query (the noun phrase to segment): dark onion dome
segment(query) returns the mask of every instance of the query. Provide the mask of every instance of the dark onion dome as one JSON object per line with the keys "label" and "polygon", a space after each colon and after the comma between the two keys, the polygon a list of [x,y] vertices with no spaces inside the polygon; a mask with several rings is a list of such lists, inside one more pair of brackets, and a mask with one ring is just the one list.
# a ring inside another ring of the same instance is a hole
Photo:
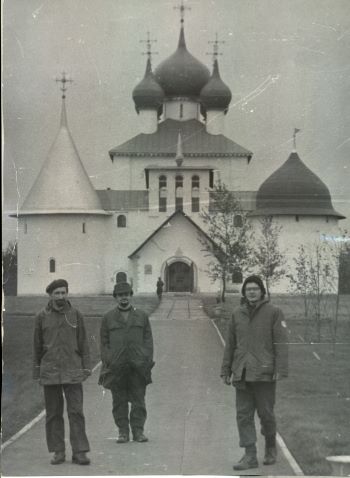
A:
{"label": "dark onion dome", "polygon": [[135,103],[135,107],[137,112],[141,109],[158,109],[162,104],[164,96],[164,92],[160,85],[157,82],[152,72],[151,63],[150,59],[148,58],[144,77],[138,85],[134,89],[132,95],[133,99]]}
{"label": "dark onion dome", "polygon": [[188,52],[185,41],[183,25],[181,27],[178,46],[176,51],[168,58],[162,62],[155,70],[155,75],[156,79],[163,89],[166,97],[181,97],[198,98],[201,90],[208,81],[210,77],[210,73],[207,67]]}
{"label": "dark onion dome", "polygon": [[206,110],[224,110],[226,114],[232,98],[231,90],[229,88],[222,80],[220,76],[218,62],[216,58],[214,61],[213,72],[211,77],[208,82],[201,91],[200,96],[201,103]]}
{"label": "dark onion dome", "polygon": [[303,163],[296,152],[292,152],[286,162],[269,177],[263,183],[258,190],[256,200],[256,209],[252,214],[253,216],[266,215],[285,215],[332,216],[342,220],[344,216],[335,211],[332,204],[331,197],[328,187]]}

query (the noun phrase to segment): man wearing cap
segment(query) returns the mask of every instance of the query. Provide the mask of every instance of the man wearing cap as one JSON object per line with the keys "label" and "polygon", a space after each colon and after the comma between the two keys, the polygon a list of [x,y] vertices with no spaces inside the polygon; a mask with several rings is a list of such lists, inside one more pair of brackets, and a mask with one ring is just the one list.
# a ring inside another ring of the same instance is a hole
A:
{"label": "man wearing cap", "polygon": [[[117,302],[117,307],[110,311],[103,317],[101,327],[101,350],[102,366],[99,384],[111,390],[113,402],[112,414],[119,432],[117,443],[127,443],[130,439],[130,428],[135,442],[145,442],[149,440],[144,434],[144,426],[147,415],[145,403],[146,386],[151,382],[151,370],[154,364],[153,359],[153,341],[151,327],[147,314],[133,307],[130,302],[132,288],[127,282],[115,284],[113,294]],[[129,412],[129,403],[132,405]]]}
{"label": "man wearing cap", "polygon": [[245,454],[238,463],[233,466],[234,470],[243,470],[258,467],[256,443],[256,434],[254,418],[256,410],[261,423],[261,431],[265,438],[265,455],[263,463],[267,465],[275,464],[277,455],[276,444],[276,421],[274,413],[274,408],[276,388],[276,381],[288,375],[287,330],[282,311],[271,304],[265,296],[266,291],[263,283],[259,276],[250,276],[243,282],[241,306],[234,310],[228,329],[221,372],[222,381],[228,385],[232,384],[236,390],[236,414],[240,443],[240,447],[245,448]]}
{"label": "man wearing cap", "polygon": [[81,465],[88,465],[90,461],[86,454],[89,450],[89,444],[85,430],[85,420],[83,412],[83,392],[82,383],[91,373],[89,351],[86,331],[81,313],[71,305],[67,299],[68,293],[68,282],[63,279],[53,280],[47,287],[46,291],[50,297],[48,304],[35,318],[34,342],[34,364],[33,377],[43,386],[46,412],[46,435],[48,450],[54,454],[50,464],[57,465],[65,461],[65,439],[63,414],[64,404],[63,394],[65,395],[70,429],[70,441],[72,449],[72,462]]}

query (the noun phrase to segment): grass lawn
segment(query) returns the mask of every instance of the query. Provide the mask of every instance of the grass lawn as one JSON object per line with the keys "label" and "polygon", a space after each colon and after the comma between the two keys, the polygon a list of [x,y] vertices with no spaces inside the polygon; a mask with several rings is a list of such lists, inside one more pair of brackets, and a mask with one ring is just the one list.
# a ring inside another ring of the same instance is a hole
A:
{"label": "grass lawn", "polygon": [[[302,317],[302,304],[297,297],[277,296],[272,299],[274,303],[282,308],[287,319],[290,341],[290,373],[288,379],[279,382],[277,395],[276,412],[278,423],[278,429],[290,450],[306,475],[331,475],[331,469],[324,457],[332,455],[350,455],[350,296],[341,297],[340,315],[337,339],[339,343],[334,349],[331,340],[330,327],[328,323],[323,324],[321,344],[303,342],[305,327]],[[224,304],[216,304],[215,297],[202,297],[205,309],[209,316],[214,318],[224,336],[227,324],[233,308],[239,303],[239,296],[229,296]],[[312,338],[316,333],[309,323],[308,335]]]}
{"label": "grass lawn", "polygon": [[[40,310],[47,302],[47,298],[43,297],[17,298],[6,298],[5,306],[6,310],[3,319],[3,365],[2,400],[2,440],[5,441],[18,431],[38,414],[44,407],[42,387],[32,379],[32,342],[34,322],[34,313]],[[89,338],[91,358],[93,366],[100,360],[99,347],[99,333],[101,316],[116,305],[113,297],[105,297],[83,298],[71,298],[72,305],[76,306],[85,316],[85,322]],[[140,307],[150,314],[158,305],[158,300],[155,296],[134,296],[133,301],[134,307]]]}

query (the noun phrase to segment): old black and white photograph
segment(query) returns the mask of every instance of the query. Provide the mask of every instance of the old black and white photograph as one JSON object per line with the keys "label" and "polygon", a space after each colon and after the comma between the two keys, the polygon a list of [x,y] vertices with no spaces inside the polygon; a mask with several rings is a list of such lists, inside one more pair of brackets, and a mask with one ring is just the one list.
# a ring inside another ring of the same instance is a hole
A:
{"label": "old black and white photograph", "polygon": [[136,476],[140,475],[285,476],[350,476],[350,0],[22,0],[2,1],[2,165],[3,363],[1,456],[3,476]]}

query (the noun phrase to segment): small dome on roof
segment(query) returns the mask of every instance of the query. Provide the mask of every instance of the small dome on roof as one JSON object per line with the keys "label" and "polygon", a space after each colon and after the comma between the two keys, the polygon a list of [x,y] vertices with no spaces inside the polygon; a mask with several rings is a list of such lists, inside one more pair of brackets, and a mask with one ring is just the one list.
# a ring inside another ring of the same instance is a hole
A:
{"label": "small dome on roof", "polygon": [[201,102],[206,110],[214,109],[223,110],[226,112],[231,101],[232,97],[231,91],[229,87],[223,82],[220,76],[219,70],[218,63],[217,59],[214,60],[213,72],[211,77],[208,82],[201,91],[200,96]]}
{"label": "small dome on roof", "polygon": [[296,152],[292,152],[286,162],[264,181],[257,192],[256,205],[256,210],[251,214],[255,216],[262,215],[302,215],[331,216],[341,219],[345,217],[334,210],[329,189],[318,176],[311,171],[301,160]]}
{"label": "small dome on roof", "polygon": [[166,97],[199,97],[202,87],[208,82],[210,75],[208,68],[187,51],[185,40],[183,26],[181,26],[179,41],[177,50],[168,58],[161,63],[155,70],[155,75],[156,79],[163,89]]}
{"label": "small dome on roof", "polygon": [[164,92],[160,85],[157,82],[152,72],[151,63],[150,59],[148,58],[144,77],[138,85],[134,89],[132,95],[133,99],[135,103],[136,110],[138,113],[140,109],[158,109],[162,104],[164,96]]}

